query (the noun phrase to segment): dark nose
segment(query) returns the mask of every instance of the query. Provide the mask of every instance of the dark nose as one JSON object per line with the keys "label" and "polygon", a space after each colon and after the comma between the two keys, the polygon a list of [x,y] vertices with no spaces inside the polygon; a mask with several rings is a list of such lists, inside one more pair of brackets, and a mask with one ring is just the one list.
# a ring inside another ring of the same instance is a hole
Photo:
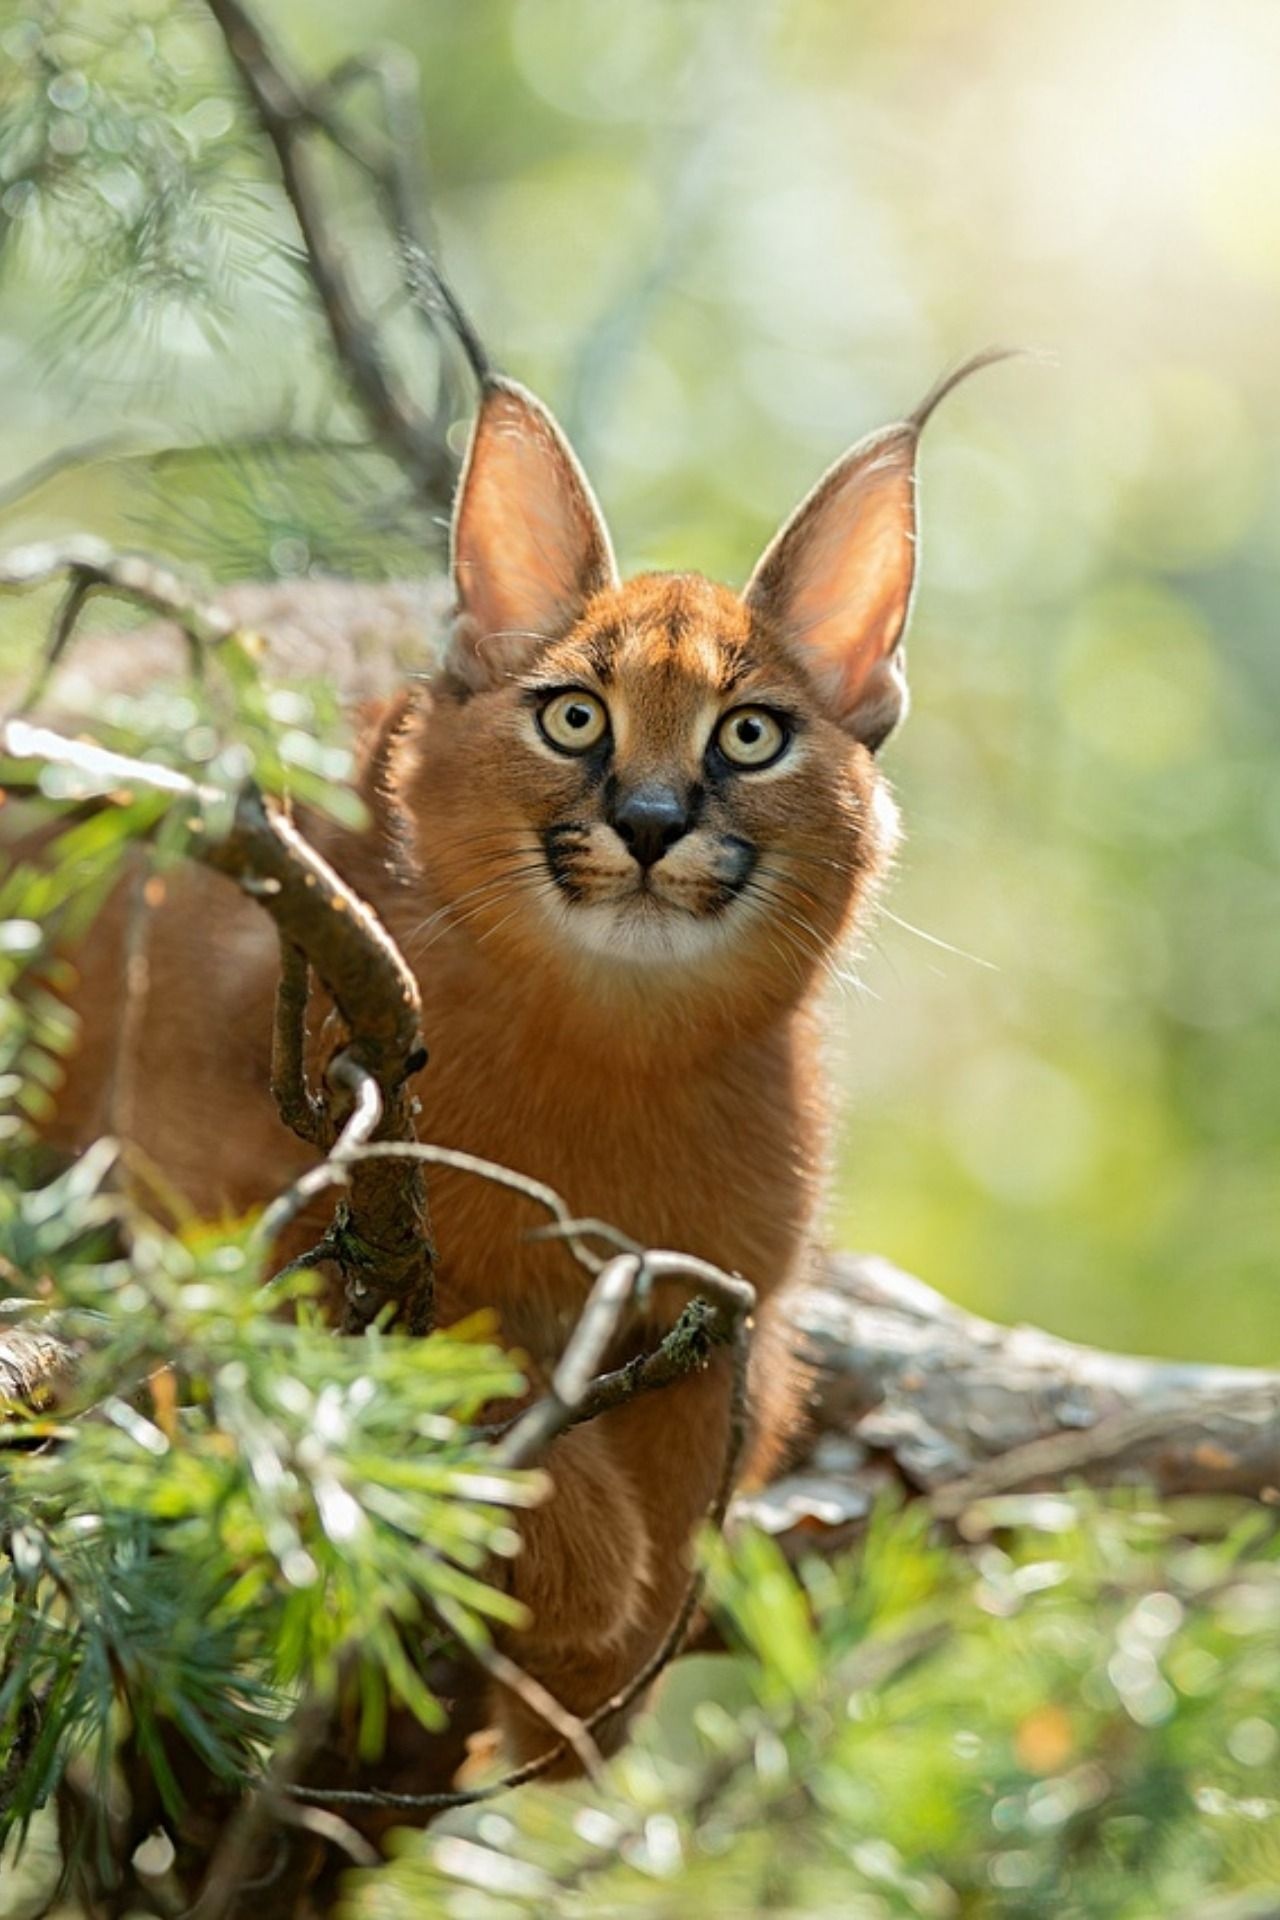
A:
{"label": "dark nose", "polygon": [[608,816],[609,821],[639,865],[646,870],[654,864],[689,830],[692,823],[691,807],[672,787],[658,783],[646,783],[619,794]]}

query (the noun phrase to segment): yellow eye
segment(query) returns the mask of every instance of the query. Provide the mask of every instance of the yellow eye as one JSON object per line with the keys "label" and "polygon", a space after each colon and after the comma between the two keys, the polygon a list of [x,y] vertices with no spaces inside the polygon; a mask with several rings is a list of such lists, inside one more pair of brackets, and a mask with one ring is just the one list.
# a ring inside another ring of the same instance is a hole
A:
{"label": "yellow eye", "polygon": [[758,770],[771,764],[779,758],[789,743],[790,735],[783,722],[768,709],[748,705],[731,712],[720,723],[716,738],[719,750],[726,760],[736,767]]}
{"label": "yellow eye", "polygon": [[538,725],[547,742],[561,752],[581,755],[600,743],[608,728],[608,713],[602,701],[592,693],[581,691],[566,691],[554,695],[538,709]]}

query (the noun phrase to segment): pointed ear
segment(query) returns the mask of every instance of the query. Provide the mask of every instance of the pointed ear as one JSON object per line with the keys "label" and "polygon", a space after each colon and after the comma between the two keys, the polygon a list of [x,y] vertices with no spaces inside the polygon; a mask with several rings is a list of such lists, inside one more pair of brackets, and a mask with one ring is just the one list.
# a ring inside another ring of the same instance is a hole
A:
{"label": "pointed ear", "polygon": [[452,564],[459,614],[448,663],[454,678],[471,691],[498,685],[523,669],[542,644],[569,629],[593,593],[616,583],[617,575],[608,534],[592,491],[562,431],[543,404],[515,382],[493,376],[485,385],[455,503],[452,533]]}
{"label": "pointed ear", "polygon": [[994,346],[976,354],[942,375],[908,419],[862,440],[827,472],[766,549],[743,595],[751,611],[762,617],[809,673],[843,726],[874,752],[905,715],[908,702],[903,641],[914,586],[917,537],[916,458],[920,434],[943,400],[977,372],[1024,353],[1023,349]]}
{"label": "pointed ear", "polygon": [[915,568],[916,532],[915,469],[918,430],[915,421],[887,428],[858,444],[827,472],[766,549],[743,595],[805,668],[841,724],[874,752],[906,712],[907,694],[902,640],[910,608]]}

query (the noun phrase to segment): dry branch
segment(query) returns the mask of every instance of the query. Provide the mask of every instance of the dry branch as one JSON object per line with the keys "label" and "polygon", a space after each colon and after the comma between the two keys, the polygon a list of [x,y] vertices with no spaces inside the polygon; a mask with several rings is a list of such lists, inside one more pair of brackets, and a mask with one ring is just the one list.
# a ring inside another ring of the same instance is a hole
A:
{"label": "dry branch", "polygon": [[175,572],[145,556],[120,552],[95,536],[80,534],[62,541],[35,543],[8,551],[0,561],[0,586],[19,590],[36,586],[65,574],[81,586],[109,588],[174,620],[191,639],[203,645],[216,644],[231,636],[236,623],[224,612],[201,601]]}
{"label": "dry branch", "polygon": [[799,1346],[814,1364],[814,1419],[803,1453],[769,1488],[738,1500],[737,1509],[798,1550],[834,1551],[857,1530],[886,1481],[928,1498],[941,1518],[968,1516],[979,1501],[1004,1492],[1085,1482],[1102,1488],[1144,1483],[1162,1496],[1226,1492],[1269,1502],[1280,1500],[1280,1372],[1168,1361],[1099,1351],[1026,1327],[1004,1327],[962,1310],[919,1281],[877,1257],[845,1255],[831,1259],[820,1282],[798,1293],[789,1307]]}
{"label": "dry branch", "polygon": [[193,651],[193,666],[199,670],[199,648],[224,642],[235,629],[235,623],[225,612],[202,602],[174,571],[144,556],[120,552],[92,535],[77,535],[64,541],[36,543],[12,550],[0,557],[0,588],[24,591],[65,575],[67,585],[40,659],[14,712],[27,713],[39,701],[69,643],[89,597],[98,590],[112,592],[174,620]]}
{"label": "dry branch", "polygon": [[[747,1425],[747,1375],[756,1293],[748,1282],[692,1255],[638,1247],[606,1222],[572,1220],[562,1197],[552,1189],[495,1162],[427,1143],[340,1144],[332,1154],[285,1192],[266,1215],[296,1206],[298,1195],[346,1175],[362,1159],[390,1158],[440,1164],[525,1193],[553,1215],[553,1227],[594,1282],[544,1395],[494,1436],[496,1461],[506,1471],[534,1464],[566,1427],[706,1366],[712,1344],[732,1347],[732,1379],[722,1469],[706,1523],[717,1531],[724,1525],[741,1457]],[[491,1798],[547,1773],[571,1746],[581,1755],[594,1732],[629,1709],[684,1646],[702,1595],[702,1572],[694,1569],[679,1606],[656,1647],[623,1686],[579,1721],[546,1695],[535,1711],[562,1736],[540,1755],[482,1789],[392,1793],[381,1787],[315,1787],[305,1779],[293,1781],[288,1790],[295,1798],[334,1805],[430,1813]],[[687,1313],[641,1365],[598,1376],[596,1372],[630,1312],[655,1282],[682,1283],[699,1290],[692,1317]],[[488,1674],[519,1693],[533,1683],[501,1655],[496,1656],[506,1675],[495,1673],[493,1660],[468,1641],[465,1650]],[[624,1250],[604,1261],[585,1243],[588,1234],[622,1246]]]}
{"label": "dry branch", "polygon": [[[374,1137],[390,1143],[414,1140],[414,1119],[407,1079],[425,1063],[417,982],[375,912],[345,883],[283,813],[250,784],[233,797],[176,772],[15,720],[0,727],[0,750],[13,759],[60,764],[111,790],[158,789],[190,804],[189,847],[192,856],[230,878],[271,916],[286,946],[301,953],[334,1002],[348,1037],[328,1068],[333,1091],[353,1109],[337,1160]],[[374,1156],[352,1167],[342,1180],[349,1190],[325,1245],[347,1282],[346,1331],[359,1331],[388,1309],[405,1330],[422,1333],[431,1327],[434,1259],[422,1166],[415,1159]],[[291,1119],[290,1102],[306,1100],[311,1139],[322,1127],[319,1106],[306,1091],[300,1052],[305,1026],[296,967],[283,971],[276,1027],[276,1081],[287,1094],[283,1117]],[[277,1232],[311,1194],[305,1177],[290,1209],[268,1217]]]}
{"label": "dry branch", "polygon": [[[400,463],[418,495],[432,506],[449,499],[455,467],[440,420],[423,411],[381,344],[377,324],[364,305],[339,243],[334,238],[310,146],[319,132],[369,175],[392,216],[397,242],[407,261],[405,290],[419,310],[431,312],[417,285],[423,262],[430,260],[419,224],[422,215],[416,174],[416,117],[406,115],[398,89],[374,64],[342,69],[310,90],[294,76],[252,13],[240,0],[206,0],[264,135],[272,149],[305,246],[311,279],[322,307],[337,362],[381,443]],[[335,103],[358,71],[380,82],[388,107],[390,138],[378,144],[338,119]],[[427,267],[439,310],[457,329],[472,366],[479,344],[460,307],[433,268]],[[404,145],[407,125],[415,131],[413,146]]]}

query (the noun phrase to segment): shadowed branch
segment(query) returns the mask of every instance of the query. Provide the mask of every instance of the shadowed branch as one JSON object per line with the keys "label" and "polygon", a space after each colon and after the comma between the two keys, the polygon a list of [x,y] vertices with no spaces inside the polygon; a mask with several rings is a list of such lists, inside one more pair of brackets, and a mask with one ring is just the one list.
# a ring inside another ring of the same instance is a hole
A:
{"label": "shadowed branch", "polygon": [[[433,325],[442,314],[457,336],[472,370],[483,380],[489,370],[488,358],[461,304],[433,263],[426,229],[418,113],[412,69],[399,60],[350,62],[310,89],[292,73],[250,9],[237,0],[206,0],[261,128],[272,149],[305,246],[311,279],[321,304],[336,358],[354,395],[382,444],[400,463],[419,497],[431,505],[448,501],[456,468],[446,440],[447,418],[425,412],[384,349],[376,322],[365,306],[330,222],[311,146],[320,134],[369,177],[388,216],[403,268],[403,290],[412,307]],[[359,79],[369,79],[379,88],[387,123],[386,139],[375,139],[340,116],[341,97]]]}
{"label": "shadowed branch", "polygon": [[[190,805],[188,849],[192,856],[231,879],[272,917],[286,947],[299,953],[329,992],[348,1036],[328,1065],[332,1096],[350,1109],[331,1165],[341,1166],[349,1149],[376,1139],[411,1143],[415,1128],[407,1079],[425,1063],[417,982],[375,912],[347,885],[282,811],[249,785],[233,797],[177,772],[13,719],[0,728],[0,751],[15,760],[57,765],[81,773],[98,788],[163,791]],[[352,1167],[342,1182],[349,1190],[325,1245],[347,1285],[346,1331],[358,1331],[389,1309],[406,1331],[425,1332],[431,1325],[433,1253],[421,1163],[375,1156]],[[328,1107],[307,1090],[301,1051],[305,1033],[305,1007],[297,965],[289,963],[282,974],[276,1024],[275,1080],[283,1095],[282,1118],[303,1120],[303,1136],[314,1141],[328,1125]],[[311,1194],[303,1181],[291,1209],[272,1218],[276,1233]]]}

